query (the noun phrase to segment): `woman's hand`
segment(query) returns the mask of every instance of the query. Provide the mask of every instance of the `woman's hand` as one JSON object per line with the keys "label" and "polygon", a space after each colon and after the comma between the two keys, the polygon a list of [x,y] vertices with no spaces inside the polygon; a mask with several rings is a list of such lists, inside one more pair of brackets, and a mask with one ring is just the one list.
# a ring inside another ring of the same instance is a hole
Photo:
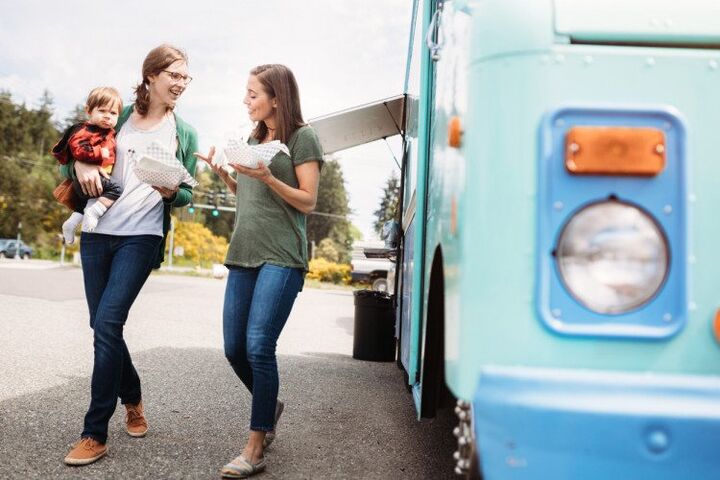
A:
{"label": "woman's hand", "polygon": [[211,146],[209,151],[207,155],[203,155],[198,152],[194,152],[194,155],[207,163],[208,166],[219,176],[223,178],[228,175],[227,171],[219,165],[213,165],[212,161],[215,154],[215,147]]}
{"label": "woman's hand", "polygon": [[177,192],[178,191],[178,187],[173,188],[175,189],[171,189],[164,187],[156,186],[152,186],[153,189],[159,192],[162,197],[167,200],[171,199]]}
{"label": "woman's hand", "polygon": [[272,180],[274,178],[270,170],[264,163],[260,161],[257,168],[252,168],[244,167],[239,165],[231,164],[230,166],[239,173],[259,180],[267,184],[269,184]]}
{"label": "woman's hand", "polygon": [[75,173],[78,181],[84,194],[93,198],[99,197],[103,191],[101,179],[101,175],[106,178],[110,177],[100,166],[87,164],[77,161],[74,164]]}
{"label": "woman's hand", "polygon": [[220,178],[228,187],[234,195],[236,193],[237,185],[236,181],[231,177],[229,172],[222,166],[218,165],[214,165],[212,162],[215,152],[215,147],[212,145],[207,155],[203,155],[198,152],[194,152],[194,155],[207,163],[210,167]]}

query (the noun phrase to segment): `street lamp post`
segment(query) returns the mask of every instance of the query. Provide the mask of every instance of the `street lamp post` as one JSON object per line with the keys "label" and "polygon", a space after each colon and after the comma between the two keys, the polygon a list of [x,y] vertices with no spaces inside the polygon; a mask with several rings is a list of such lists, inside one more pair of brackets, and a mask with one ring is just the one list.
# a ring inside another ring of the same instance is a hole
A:
{"label": "street lamp post", "polygon": [[20,248],[21,234],[22,224],[19,220],[18,225],[18,229],[16,245],[15,259],[20,261]]}
{"label": "street lamp post", "polygon": [[168,269],[171,270],[173,269],[174,241],[175,223],[174,218],[171,217],[171,225],[169,239],[169,260]]}
{"label": "street lamp post", "polygon": [[62,234],[59,234],[58,237],[59,240],[61,245],[60,260],[60,265],[61,267],[65,265],[66,246],[65,243],[64,238]]}

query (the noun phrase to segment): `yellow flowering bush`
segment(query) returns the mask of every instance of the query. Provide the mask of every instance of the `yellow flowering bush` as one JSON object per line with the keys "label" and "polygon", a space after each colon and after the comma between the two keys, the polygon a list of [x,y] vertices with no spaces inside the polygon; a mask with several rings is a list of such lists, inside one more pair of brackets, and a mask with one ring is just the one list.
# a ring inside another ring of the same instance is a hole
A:
{"label": "yellow flowering bush", "polygon": [[228,245],[227,241],[224,237],[216,236],[207,228],[203,224],[196,222],[175,221],[175,231],[174,244],[175,248],[182,247],[183,251],[182,258],[189,260],[197,264],[210,263],[222,263],[225,257]]}
{"label": "yellow flowering bush", "polygon": [[350,265],[331,262],[323,258],[317,258],[309,261],[309,271],[306,278],[326,282],[331,282],[335,284],[349,284],[351,280]]}

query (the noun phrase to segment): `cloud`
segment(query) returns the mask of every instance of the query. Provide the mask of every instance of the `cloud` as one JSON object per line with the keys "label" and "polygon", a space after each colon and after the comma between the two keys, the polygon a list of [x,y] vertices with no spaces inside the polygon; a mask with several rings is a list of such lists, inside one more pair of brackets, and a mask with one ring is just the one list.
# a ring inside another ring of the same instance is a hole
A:
{"label": "cloud", "polygon": [[[159,44],[168,42],[184,48],[189,56],[189,68],[194,79],[179,103],[178,112],[199,130],[202,150],[222,141],[227,132],[247,128],[248,122],[242,101],[248,72],[255,65],[265,63],[284,63],[294,70],[300,86],[303,112],[308,119],[402,92],[412,2],[405,0],[372,0],[361,2],[331,0],[289,1],[285,0],[249,1],[226,0],[209,2],[128,0],[120,4],[106,0],[51,2],[29,0],[9,2],[0,18],[0,89],[10,89],[15,99],[33,104],[47,87],[56,101],[55,118],[61,121],[75,105],[83,102],[89,90],[98,85],[114,85],[128,102],[132,100],[132,88],[139,81],[142,60],[149,50]],[[372,212],[377,206],[387,172],[359,170],[343,163],[354,208],[361,223],[368,224]],[[393,165],[386,146],[367,150]]]}

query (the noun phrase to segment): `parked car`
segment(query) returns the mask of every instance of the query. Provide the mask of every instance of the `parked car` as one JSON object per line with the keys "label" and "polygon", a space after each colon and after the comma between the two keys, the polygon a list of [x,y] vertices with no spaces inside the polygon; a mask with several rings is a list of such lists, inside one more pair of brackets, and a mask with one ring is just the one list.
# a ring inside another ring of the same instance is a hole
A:
{"label": "parked car", "polygon": [[[0,239],[0,258],[11,258],[15,257],[18,249],[17,246],[19,242],[15,239]],[[19,246],[20,244],[19,253],[20,257],[24,259],[30,259],[33,253],[33,249],[26,244],[21,240],[20,241]]]}
{"label": "parked car", "polygon": [[383,258],[367,258],[365,254],[365,249],[373,249],[384,248],[383,242],[356,242],[353,246],[351,261],[351,278],[353,282],[365,282],[371,285],[372,290],[385,292],[388,291],[388,272],[393,264],[390,260]]}

